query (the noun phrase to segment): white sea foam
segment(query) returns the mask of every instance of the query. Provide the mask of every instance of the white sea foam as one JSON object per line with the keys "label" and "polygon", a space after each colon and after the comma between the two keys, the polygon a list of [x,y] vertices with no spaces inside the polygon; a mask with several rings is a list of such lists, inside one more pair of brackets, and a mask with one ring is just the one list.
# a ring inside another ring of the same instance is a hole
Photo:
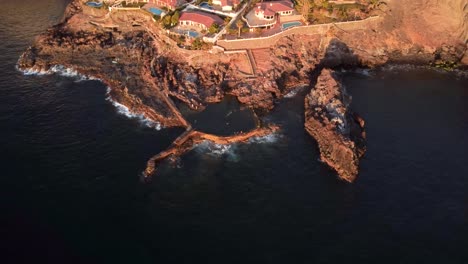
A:
{"label": "white sea foam", "polygon": [[[72,68],[66,67],[62,65],[56,65],[52,66],[49,70],[40,70],[33,68],[26,69],[22,70],[16,64],[16,69],[22,72],[26,75],[46,75],[57,74],[61,76],[72,78],[76,78],[76,81],[81,81],[96,80],[101,81],[100,79],[92,76],[85,75],[80,73],[76,70]],[[110,102],[117,108],[117,112],[129,118],[134,118],[141,122],[145,126],[159,130],[162,128],[161,124],[148,119],[144,117],[144,115],[131,112],[127,107],[113,100],[110,96],[110,89],[108,86],[106,93],[106,100]]]}
{"label": "white sea foam", "polygon": [[206,153],[206,154],[214,156],[221,156],[228,153],[228,152],[232,150],[232,144],[217,144],[206,140],[201,143],[197,144],[196,148],[198,152]]}
{"label": "white sea foam", "polygon": [[291,91],[285,95],[284,94],[284,98],[292,98],[296,96],[296,95],[307,87],[307,85],[301,85],[303,86],[299,86],[295,88]]}
{"label": "white sea foam", "polygon": [[162,128],[161,124],[157,122],[148,119],[142,114],[135,113],[130,111],[130,109],[124,105],[119,103],[112,99],[110,95],[110,90],[111,90],[108,86],[106,94],[106,100],[109,101],[112,105],[116,107],[118,113],[123,115],[131,119],[136,119],[143,125],[157,130],[161,130]]}
{"label": "white sea foam", "polygon": [[76,70],[72,68],[66,67],[62,65],[55,65],[51,67],[48,70],[32,68],[26,69],[20,69],[16,64],[16,69],[20,71],[25,75],[39,75],[37,76],[55,74],[66,77],[73,78],[77,79],[77,81],[96,80],[101,80],[97,78],[96,78],[92,76],[85,75],[80,73]]}
{"label": "white sea foam", "polygon": [[298,91],[299,90],[295,89],[291,91],[284,96],[284,98],[292,98],[296,96],[298,92]]}
{"label": "white sea foam", "polygon": [[35,75],[39,76],[44,75],[48,75],[53,74],[50,71],[46,70],[30,68],[28,69],[21,69],[17,66],[16,65],[16,69],[20,71],[25,75]]}
{"label": "white sea foam", "polygon": [[217,144],[210,141],[204,141],[201,143],[196,145],[194,150],[198,152],[198,153],[217,158],[221,157],[225,157],[228,161],[235,162],[239,161],[239,157],[236,150],[237,148],[237,144]]}
{"label": "white sea foam", "polygon": [[71,78],[76,78],[78,82],[79,81],[96,80],[101,80],[92,76],[86,75],[80,73],[76,70],[72,68],[66,67],[62,65],[55,65],[51,67],[49,71],[52,73],[58,74],[58,75]]}
{"label": "white sea foam", "polygon": [[274,143],[278,141],[280,139],[281,135],[277,133],[274,133],[266,135],[262,136],[259,136],[253,137],[248,140],[249,143]]}

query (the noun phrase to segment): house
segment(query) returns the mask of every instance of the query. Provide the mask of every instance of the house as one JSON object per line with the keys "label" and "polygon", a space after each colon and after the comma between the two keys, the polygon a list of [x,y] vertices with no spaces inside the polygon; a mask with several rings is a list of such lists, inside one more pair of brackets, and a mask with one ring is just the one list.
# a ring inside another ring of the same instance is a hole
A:
{"label": "house", "polygon": [[237,6],[240,4],[240,0],[213,0],[212,3],[214,5],[221,6],[223,12],[224,11],[231,11]]}
{"label": "house", "polygon": [[183,12],[180,17],[179,20],[179,25],[182,26],[192,26],[197,27],[203,30],[208,30],[211,26],[211,25],[215,23],[219,25],[222,25],[224,21],[219,17],[215,15],[203,12],[197,11],[192,11],[188,12]]}
{"label": "house", "polygon": [[251,11],[246,14],[245,19],[251,31],[256,28],[264,28],[268,29],[274,27],[283,16],[291,16],[298,13],[295,12],[293,3],[289,0],[281,0],[279,1],[268,1],[257,3]]}
{"label": "house", "polygon": [[274,19],[276,14],[280,16],[284,16],[293,14],[294,9],[293,4],[291,1],[285,0],[281,0],[283,1],[273,1],[257,3],[254,9],[255,10],[255,14],[257,18],[267,20],[272,20]]}

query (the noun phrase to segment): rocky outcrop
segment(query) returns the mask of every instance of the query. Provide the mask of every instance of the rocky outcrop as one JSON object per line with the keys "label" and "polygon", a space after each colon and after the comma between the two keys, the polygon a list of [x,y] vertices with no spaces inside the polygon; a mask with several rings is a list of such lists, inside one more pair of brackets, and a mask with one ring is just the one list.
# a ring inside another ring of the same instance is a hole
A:
{"label": "rocky outcrop", "polygon": [[132,112],[143,115],[147,118],[168,127],[175,126],[185,126],[177,115],[168,105],[168,98],[161,90],[161,85],[152,78],[150,73],[149,62],[155,51],[151,47],[151,38],[143,32],[134,32],[116,33],[101,31],[74,31],[67,29],[66,25],[57,25],[36,39],[36,43],[23,54],[18,63],[19,69],[41,72],[47,72],[53,65],[60,65],[73,69],[81,74],[98,78],[111,88],[109,96],[114,100],[128,107]]}
{"label": "rocky outcrop", "polygon": [[[34,45],[27,49],[20,58],[17,65],[20,70],[47,73],[61,64],[61,69],[69,68],[83,75],[98,78],[108,86],[110,98],[128,108],[132,113],[140,115],[165,127],[177,126],[186,128],[186,132],[174,142],[171,149],[155,157],[162,157],[169,153],[171,157],[176,157],[185,153],[202,141],[210,141],[216,144],[229,144],[247,141],[251,137],[263,136],[276,131],[279,127],[272,125],[258,127],[252,131],[224,137],[208,134],[193,130],[190,124],[182,115],[170,97],[176,97],[193,109],[202,110],[206,104],[220,101],[231,88],[242,86],[244,80],[250,84],[252,80],[245,79],[234,70],[231,61],[238,59],[236,55],[212,54],[202,51],[192,51],[182,50],[157,27],[146,13],[138,12],[118,12],[104,16],[80,4],[80,0],[75,0],[68,7],[62,23],[51,28],[36,39]],[[257,108],[271,109],[274,100],[270,93],[280,96],[276,86],[270,89],[265,84],[265,100],[252,94],[239,94],[238,98]],[[138,21],[145,26],[134,28],[127,21]],[[232,86],[226,84],[226,75],[233,82]],[[156,166],[156,159],[147,163]],[[150,175],[151,169],[146,169],[146,175]]]}
{"label": "rocky outcrop", "polygon": [[347,95],[343,86],[336,80],[332,71],[324,68],[321,73],[315,86],[305,98],[305,130],[317,141],[320,152],[321,160],[336,171],[341,179],[352,183],[357,177],[359,166],[359,161],[366,151],[365,143],[364,120],[350,110],[349,106],[351,98]]}
{"label": "rocky outcrop", "polygon": [[154,156],[148,160],[146,170],[142,173],[146,177],[152,176],[156,173],[158,165],[163,161],[167,159],[176,159],[204,141],[209,141],[219,145],[227,145],[235,143],[240,143],[248,141],[251,137],[262,137],[274,133],[280,128],[275,125],[269,125],[264,127],[259,127],[251,131],[230,136],[219,136],[192,130],[189,130],[185,132],[176,139],[168,149]]}
{"label": "rocky outcrop", "polygon": [[[55,65],[63,65],[82,74],[99,78],[110,88],[109,96],[115,101],[126,106],[132,112],[143,116],[166,127],[179,126],[190,130],[191,126],[182,116],[171,99],[175,97],[193,109],[202,110],[207,104],[221,101],[226,94],[233,94],[242,103],[253,108],[267,111],[272,109],[276,101],[295,87],[312,83],[321,68],[368,66],[381,65],[388,62],[419,63],[468,63],[466,17],[467,5],[465,0],[387,0],[387,4],[382,5],[381,19],[366,26],[341,28],[334,24],[319,34],[309,35],[297,34],[281,38],[270,48],[250,50],[248,64],[244,55],[217,53],[181,49],[155,24],[147,13],[136,11],[115,12],[109,13],[104,9],[96,9],[84,5],[85,0],[74,0],[67,8],[62,21],[37,38],[34,44],[21,57],[18,63],[19,69],[45,72]],[[329,71],[325,69],[320,77],[317,85],[306,99],[306,129],[319,143],[323,160],[337,171],[340,177],[348,181],[353,181],[357,174],[359,159],[364,153],[364,143],[363,121],[348,109],[348,97]],[[251,65],[253,77],[248,74],[245,65]],[[203,138],[200,134],[193,133],[196,137]],[[197,140],[189,140],[187,144]]]}

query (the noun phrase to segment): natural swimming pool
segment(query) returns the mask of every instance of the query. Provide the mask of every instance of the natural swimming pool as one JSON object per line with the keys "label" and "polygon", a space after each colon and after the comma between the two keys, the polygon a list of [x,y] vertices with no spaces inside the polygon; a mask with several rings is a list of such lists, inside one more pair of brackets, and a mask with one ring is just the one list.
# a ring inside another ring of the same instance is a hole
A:
{"label": "natural swimming pool", "polygon": [[292,21],[294,22],[290,22],[284,23],[282,24],[282,28],[283,30],[288,29],[288,28],[302,25],[302,23],[298,21]]}

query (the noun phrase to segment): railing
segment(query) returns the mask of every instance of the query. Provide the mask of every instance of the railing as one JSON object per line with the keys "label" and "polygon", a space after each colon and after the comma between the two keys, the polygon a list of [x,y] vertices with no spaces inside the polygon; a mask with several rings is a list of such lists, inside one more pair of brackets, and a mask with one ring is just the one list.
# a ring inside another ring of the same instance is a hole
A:
{"label": "railing", "polygon": [[263,24],[259,24],[251,25],[247,19],[243,16],[241,16],[241,19],[246,22],[247,26],[250,28],[263,27],[267,27],[275,25],[277,22],[277,20],[276,19],[272,19],[274,20],[268,23]]}

